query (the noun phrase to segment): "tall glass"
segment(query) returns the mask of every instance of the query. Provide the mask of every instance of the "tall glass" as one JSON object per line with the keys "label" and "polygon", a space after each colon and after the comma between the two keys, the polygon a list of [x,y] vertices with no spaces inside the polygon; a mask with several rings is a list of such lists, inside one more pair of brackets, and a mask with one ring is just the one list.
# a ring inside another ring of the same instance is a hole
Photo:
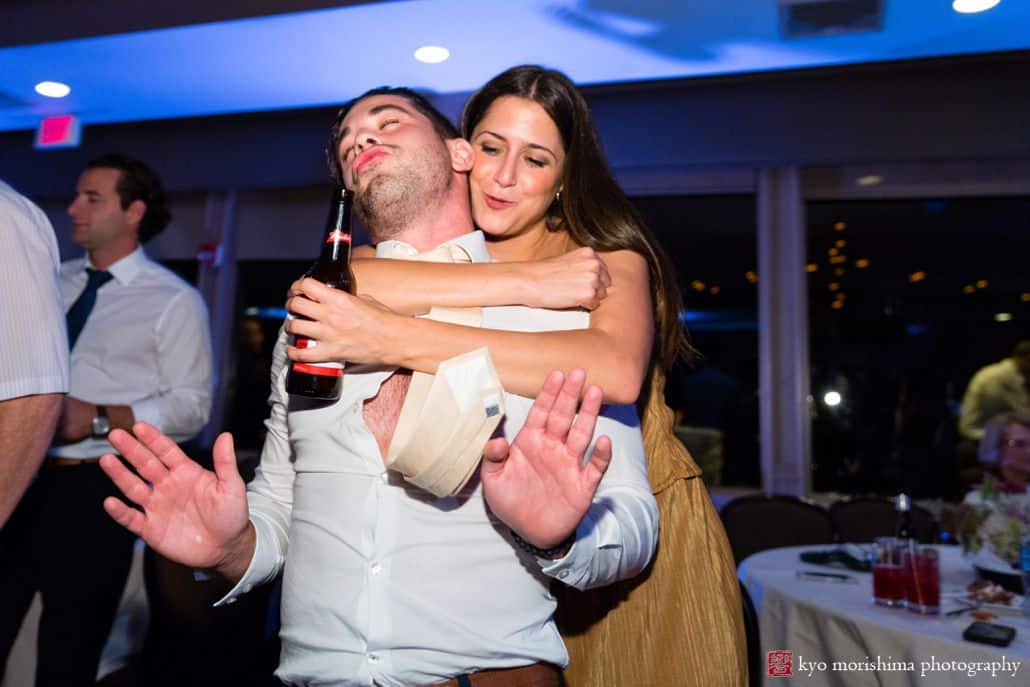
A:
{"label": "tall glass", "polygon": [[906,604],[906,593],[904,557],[910,541],[908,539],[892,537],[881,537],[874,540],[870,556],[873,581],[873,601],[877,604],[890,607],[900,607]]}
{"label": "tall glass", "polygon": [[904,554],[904,575],[906,591],[906,606],[913,612],[924,614],[938,614],[940,610],[940,575],[938,550],[931,547],[921,547],[913,540]]}

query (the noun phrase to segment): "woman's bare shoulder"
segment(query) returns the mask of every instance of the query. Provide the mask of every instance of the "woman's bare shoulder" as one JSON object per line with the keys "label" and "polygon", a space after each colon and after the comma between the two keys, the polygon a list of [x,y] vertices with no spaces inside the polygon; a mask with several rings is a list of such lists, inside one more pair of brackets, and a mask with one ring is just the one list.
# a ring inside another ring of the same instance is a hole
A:
{"label": "woman's bare shoulder", "polygon": [[630,275],[637,274],[648,275],[648,267],[646,259],[638,252],[628,249],[621,249],[613,251],[598,251],[598,255],[603,259],[610,270],[617,270]]}

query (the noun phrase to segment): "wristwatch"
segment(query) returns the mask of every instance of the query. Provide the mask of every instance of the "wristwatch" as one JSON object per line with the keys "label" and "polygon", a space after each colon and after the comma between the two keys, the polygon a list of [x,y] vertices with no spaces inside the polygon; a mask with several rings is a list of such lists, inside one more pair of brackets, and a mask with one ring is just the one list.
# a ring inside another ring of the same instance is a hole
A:
{"label": "wristwatch", "polygon": [[92,435],[97,438],[105,438],[111,429],[106,407],[102,405],[97,405],[97,414],[92,420]]}

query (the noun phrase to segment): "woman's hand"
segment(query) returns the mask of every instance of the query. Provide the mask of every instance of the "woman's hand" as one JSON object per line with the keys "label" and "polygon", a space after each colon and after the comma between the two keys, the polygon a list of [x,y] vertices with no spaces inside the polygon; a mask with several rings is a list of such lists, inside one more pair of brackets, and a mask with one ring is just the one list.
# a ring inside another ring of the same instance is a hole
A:
{"label": "woman's hand", "polygon": [[308,338],[315,345],[302,349],[291,345],[287,347],[287,356],[292,360],[303,362],[344,362],[395,365],[398,338],[395,334],[404,318],[396,314],[371,297],[356,296],[328,287],[314,279],[304,278],[292,284],[285,307],[294,316],[286,322],[285,329],[289,334]]}
{"label": "woman's hand", "polygon": [[611,285],[611,278],[606,264],[593,248],[579,248],[563,255],[538,261],[520,263],[519,267],[524,267],[529,287],[526,291],[527,297],[526,306],[556,309],[575,308],[595,309],[607,295],[607,287]]}

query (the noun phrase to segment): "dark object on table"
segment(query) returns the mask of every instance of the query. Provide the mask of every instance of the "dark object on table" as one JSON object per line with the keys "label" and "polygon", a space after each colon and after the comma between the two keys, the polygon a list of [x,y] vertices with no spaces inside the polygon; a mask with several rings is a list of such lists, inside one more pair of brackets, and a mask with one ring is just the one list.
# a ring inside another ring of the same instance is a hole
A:
{"label": "dark object on table", "polygon": [[811,564],[847,569],[859,572],[871,572],[871,566],[867,560],[857,558],[843,549],[838,548],[829,550],[805,552],[800,554],[801,561]]}
{"label": "dark object on table", "polygon": [[1022,579],[1022,573],[1014,568],[1011,573],[998,570],[985,568],[978,565],[973,565],[974,569],[978,576],[984,579],[997,584],[1007,590],[1016,594],[1025,594]]}
{"label": "dark object on table", "polygon": [[963,639],[970,641],[1002,647],[1007,647],[1012,641],[1016,634],[1016,629],[1012,627],[979,621],[975,621],[967,627],[963,634]]}
{"label": "dark object on table", "polygon": [[797,570],[796,577],[801,580],[817,581],[822,582],[857,584],[856,580],[853,576],[842,573],[835,573],[806,570]]}
{"label": "dark object on table", "polygon": [[[897,512],[895,504],[887,499],[860,498],[844,501],[839,501],[831,505],[829,512],[838,542],[870,542],[879,536],[894,536],[897,519]],[[912,536],[918,541],[925,544],[935,543],[939,533],[939,528],[932,514],[925,508],[912,504],[909,513],[909,524]]]}
{"label": "dark object on table", "polygon": [[828,514],[823,508],[807,503],[793,496],[779,495],[769,496],[758,495],[736,498],[723,507],[721,516],[728,535],[736,563],[756,552],[778,547],[829,544],[833,542],[832,525]]}

